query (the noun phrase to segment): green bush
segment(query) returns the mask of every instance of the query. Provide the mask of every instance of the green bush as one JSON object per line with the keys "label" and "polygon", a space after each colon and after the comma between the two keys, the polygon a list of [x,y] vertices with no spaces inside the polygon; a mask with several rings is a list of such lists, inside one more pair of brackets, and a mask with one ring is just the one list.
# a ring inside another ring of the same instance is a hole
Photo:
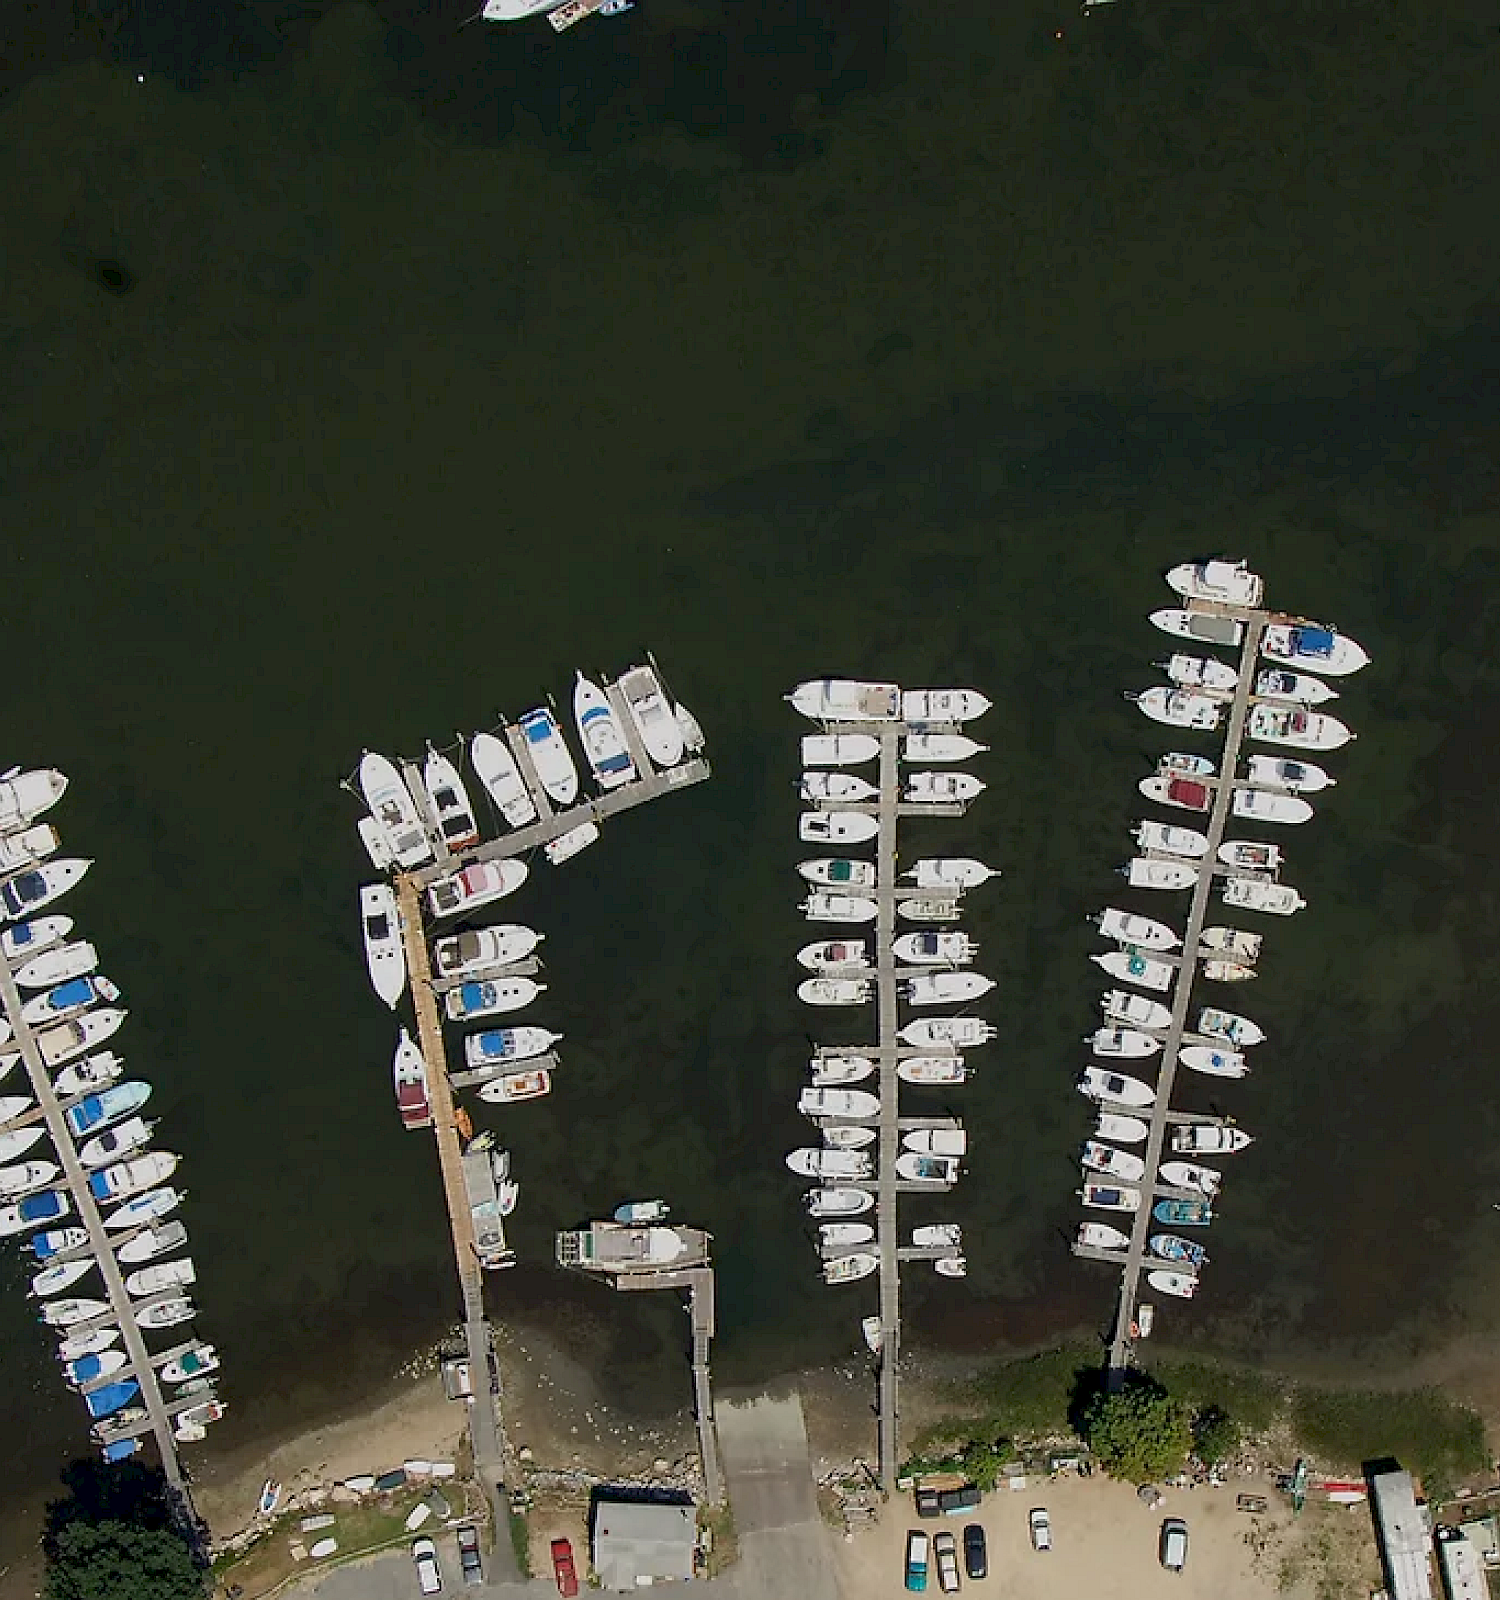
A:
{"label": "green bush", "polygon": [[996,1430],[1017,1438],[1071,1433],[1070,1406],[1082,1376],[1096,1371],[1098,1358],[1089,1347],[1075,1344],[991,1366],[964,1388],[965,1396],[981,1405],[993,1419]]}
{"label": "green bush", "polygon": [[1153,1380],[1140,1375],[1132,1375],[1123,1387],[1113,1392],[1099,1391],[1088,1404],[1082,1419],[1083,1436],[1105,1473],[1137,1484],[1173,1475],[1182,1469],[1192,1443],[1187,1408]]}
{"label": "green bush", "polygon": [[1218,1406],[1210,1406],[1196,1412],[1192,1418],[1191,1433],[1194,1455],[1208,1467],[1229,1460],[1239,1451],[1241,1440],[1241,1430],[1238,1422]]}

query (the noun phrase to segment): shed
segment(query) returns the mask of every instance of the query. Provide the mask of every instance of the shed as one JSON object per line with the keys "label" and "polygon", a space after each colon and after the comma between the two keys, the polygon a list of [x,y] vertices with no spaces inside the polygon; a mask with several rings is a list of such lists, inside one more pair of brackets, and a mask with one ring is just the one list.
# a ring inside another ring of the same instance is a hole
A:
{"label": "shed", "polygon": [[693,1504],[668,1504],[600,1499],[595,1502],[592,1547],[592,1562],[602,1588],[626,1592],[661,1581],[690,1580],[694,1574],[694,1554],[696,1542],[696,1514]]}
{"label": "shed", "polygon": [[1459,1528],[1445,1527],[1437,1531],[1437,1550],[1448,1600],[1489,1600],[1489,1590],[1479,1553],[1464,1532]]}
{"label": "shed", "polygon": [[1418,1505],[1411,1473],[1394,1468],[1370,1475],[1371,1503],[1391,1600],[1432,1600],[1431,1571],[1429,1556],[1430,1524],[1424,1508]]}

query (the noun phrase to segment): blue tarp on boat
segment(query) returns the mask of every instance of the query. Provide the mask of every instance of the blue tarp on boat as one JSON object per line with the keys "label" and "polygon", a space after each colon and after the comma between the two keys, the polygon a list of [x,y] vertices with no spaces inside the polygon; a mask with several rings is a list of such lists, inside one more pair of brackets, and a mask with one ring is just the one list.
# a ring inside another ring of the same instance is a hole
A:
{"label": "blue tarp on boat", "polygon": [[96,1123],[104,1113],[101,1097],[93,1095],[68,1110],[65,1115],[71,1131],[76,1134],[81,1134]]}
{"label": "blue tarp on boat", "polygon": [[1293,629],[1292,640],[1295,651],[1302,655],[1326,658],[1332,656],[1335,643],[1335,634],[1330,630],[1312,627],[1301,627]]}
{"label": "blue tarp on boat", "polygon": [[132,1379],[106,1385],[84,1396],[91,1416],[102,1417],[121,1409],[139,1394],[139,1384]]}

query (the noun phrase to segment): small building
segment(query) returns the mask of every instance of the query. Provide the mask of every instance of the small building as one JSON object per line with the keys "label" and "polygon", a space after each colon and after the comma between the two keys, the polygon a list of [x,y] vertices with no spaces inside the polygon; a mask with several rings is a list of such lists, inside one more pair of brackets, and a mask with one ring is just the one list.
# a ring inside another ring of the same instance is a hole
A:
{"label": "small building", "polygon": [[629,1591],[658,1582],[693,1579],[697,1537],[695,1507],[691,1504],[670,1504],[600,1499],[595,1500],[592,1541],[592,1563],[601,1586],[607,1590]]}
{"label": "small building", "polygon": [[1431,1531],[1426,1508],[1417,1503],[1413,1479],[1410,1472],[1394,1467],[1370,1475],[1372,1511],[1391,1600],[1432,1600],[1431,1569],[1429,1554]]}
{"label": "small building", "polygon": [[1436,1535],[1438,1556],[1448,1600],[1489,1600],[1489,1589],[1479,1551],[1461,1528],[1440,1527]]}

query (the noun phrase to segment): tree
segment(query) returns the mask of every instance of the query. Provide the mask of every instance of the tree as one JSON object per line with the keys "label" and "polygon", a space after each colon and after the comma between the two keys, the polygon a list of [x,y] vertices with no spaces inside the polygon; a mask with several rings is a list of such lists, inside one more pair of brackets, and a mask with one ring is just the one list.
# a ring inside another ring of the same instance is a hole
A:
{"label": "tree", "polygon": [[1242,1438],[1239,1424],[1219,1406],[1211,1405],[1197,1412],[1192,1421],[1193,1452],[1204,1465],[1210,1467],[1229,1459],[1237,1453]]}
{"label": "tree", "polygon": [[68,1523],[49,1542],[45,1600],[201,1600],[206,1591],[206,1576],[182,1538],[170,1529],[145,1527],[117,1521],[91,1522],[79,1520]]}
{"label": "tree", "polygon": [[1138,1378],[1115,1392],[1100,1392],[1093,1397],[1083,1417],[1083,1436],[1103,1469],[1112,1476],[1141,1484],[1174,1474],[1184,1465],[1192,1440],[1186,1408],[1152,1380]]}

